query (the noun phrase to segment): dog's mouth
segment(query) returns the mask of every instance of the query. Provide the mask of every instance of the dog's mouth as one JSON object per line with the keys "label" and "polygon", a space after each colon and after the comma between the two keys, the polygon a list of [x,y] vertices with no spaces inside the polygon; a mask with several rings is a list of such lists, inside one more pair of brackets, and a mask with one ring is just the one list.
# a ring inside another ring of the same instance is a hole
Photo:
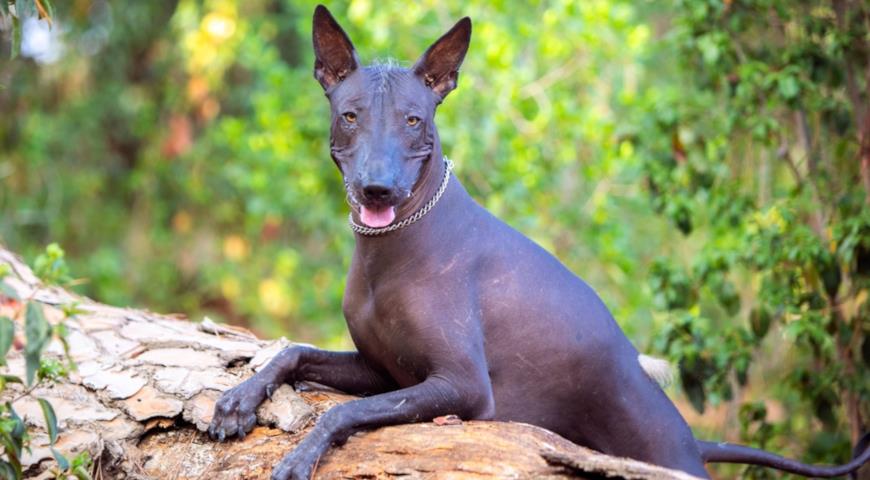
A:
{"label": "dog's mouth", "polygon": [[[396,218],[397,205],[393,205],[394,201],[362,201],[355,190],[345,180],[345,187],[347,198],[347,202],[350,206],[357,214],[362,224],[371,228],[382,228],[387,226],[394,222]],[[409,190],[400,190],[400,196],[407,200],[414,194]]]}
{"label": "dog's mouth", "polygon": [[396,207],[388,204],[374,204],[366,205],[357,200],[357,198],[353,191],[346,184],[347,200],[352,209],[356,211],[359,216],[361,222],[366,226],[373,228],[381,228],[389,225],[396,219]]}
{"label": "dog's mouth", "polygon": [[361,222],[369,227],[378,228],[386,227],[394,221],[396,217],[395,207],[391,206],[376,206],[368,207],[364,205],[360,205],[360,209],[359,213]]}

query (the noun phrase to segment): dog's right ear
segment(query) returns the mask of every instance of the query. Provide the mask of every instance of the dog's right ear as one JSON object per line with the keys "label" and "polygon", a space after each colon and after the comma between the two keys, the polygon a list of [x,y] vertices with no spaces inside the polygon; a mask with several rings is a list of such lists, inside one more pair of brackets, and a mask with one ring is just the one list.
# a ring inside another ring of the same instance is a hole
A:
{"label": "dog's right ear", "polygon": [[314,11],[312,35],[315,56],[314,75],[326,91],[340,82],[358,68],[359,62],[356,52],[348,36],[333,17],[327,8],[319,4]]}

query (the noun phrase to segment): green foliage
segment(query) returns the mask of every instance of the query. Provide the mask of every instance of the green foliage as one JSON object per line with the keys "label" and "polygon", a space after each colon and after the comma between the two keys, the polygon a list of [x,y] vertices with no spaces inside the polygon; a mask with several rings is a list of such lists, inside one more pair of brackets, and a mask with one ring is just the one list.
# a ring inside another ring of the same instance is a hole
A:
{"label": "green foliage", "polygon": [[46,426],[51,444],[54,444],[57,438],[58,428],[56,415],[51,405],[46,399],[38,398],[37,400],[43,413],[46,424]]}
{"label": "green foliage", "polygon": [[[482,204],[553,252],[597,289],[631,338],[679,362],[683,392],[698,411],[726,402],[756,406],[709,436],[736,438],[816,461],[844,461],[852,435],[868,426],[870,219],[861,169],[861,134],[867,122],[868,8],[861,2],[806,0],[712,0],[375,3],[370,0],[340,0],[329,5],[355,42],[363,61],[394,56],[407,66],[460,16],[474,18],[473,42],[455,90],[438,110],[439,133],[463,183]],[[333,348],[350,346],[340,314],[343,280],[352,247],[340,177],[328,156],[328,106],[311,74],[310,17],[315,1],[157,0],[145,2],[65,2],[50,16],[66,49],[54,64],[29,57],[0,61],[0,110],[14,114],[0,116],[0,240],[32,259],[38,246],[58,238],[69,250],[71,268],[83,277],[83,292],[103,302],[187,313],[246,325],[267,336],[283,335]],[[53,282],[69,280],[62,253],[42,252],[36,271]],[[16,51],[11,30],[0,44],[0,59]]]}
{"label": "green foliage", "polygon": [[[52,326],[46,319],[42,305],[35,300],[38,290],[34,290],[29,297],[22,302],[17,295],[2,293],[13,290],[8,288],[0,293],[0,302],[13,300],[13,305],[20,305],[18,318],[24,317],[24,334],[26,342],[24,348],[26,382],[16,375],[0,372],[0,392],[4,391],[9,383],[18,384],[22,387],[14,391],[15,399],[0,406],[0,445],[3,449],[0,455],[0,475],[5,479],[24,479],[20,460],[23,450],[28,449],[29,437],[26,426],[12,407],[13,402],[25,396],[31,396],[36,389],[67,377],[69,372],[75,365],[70,357],[66,334],[67,330],[63,322],[78,313],[77,305],[61,305],[64,315],[63,320]],[[58,466],[54,470],[56,478],[90,479],[90,470],[91,461],[86,451],[69,460],[53,448],[59,433],[57,416],[50,402],[42,398],[36,398],[42,412],[52,452]],[[34,263],[34,270],[46,285],[67,285],[59,282],[67,280],[68,270],[64,261],[64,251],[56,244],[50,244]],[[0,366],[7,366],[6,357],[13,342],[16,326],[14,320],[4,316],[0,320]],[[53,338],[62,343],[66,353],[65,359],[47,358],[42,355],[44,348]],[[5,285],[4,279],[10,272],[4,263],[0,276],[0,285]]]}
{"label": "green foliage", "polygon": [[25,333],[27,343],[25,348],[26,376],[27,385],[31,385],[36,377],[36,373],[40,366],[40,362],[42,351],[48,343],[51,338],[51,330],[49,325],[44,316],[41,305],[33,301],[29,301],[26,308]]}
{"label": "green foliage", "polygon": [[[671,76],[648,76],[646,93],[634,115],[634,134],[654,209],[671,221],[684,238],[652,265],[650,283],[659,305],[667,311],[653,346],[679,362],[683,389],[696,409],[734,397],[733,387],[746,385],[753,375],[778,379],[765,385],[764,398],[785,405],[792,413],[772,421],[763,403],[751,400],[740,407],[741,438],[754,444],[787,451],[799,431],[798,445],[822,445],[812,460],[834,463],[849,460],[849,443],[867,429],[870,412],[870,378],[865,350],[868,342],[868,272],[865,261],[870,231],[870,170],[861,171],[861,162],[870,163],[870,118],[866,79],[870,8],[862,2],[747,0],[730,2],[676,0],[667,21],[673,24],[659,50],[650,51],[650,67],[661,68],[663,58],[674,59]],[[783,358],[777,365],[764,360],[772,351]],[[763,470],[748,469],[745,476],[764,479]]]}
{"label": "green foliage", "polygon": [[[349,347],[339,307],[353,239],[346,225],[346,205],[339,175],[328,155],[328,105],[313,75],[309,19],[315,3],[277,0],[199,2],[184,0],[98,4],[89,10],[77,3],[58,5],[56,24],[63,24],[64,55],[53,65],[20,58],[2,67],[15,79],[0,96],[3,110],[17,113],[0,121],[0,237],[15,250],[34,258],[33,246],[59,238],[70,253],[71,267],[84,278],[83,293],[108,303],[141,306],[242,323],[267,336],[285,335],[329,347]],[[601,292],[629,331],[642,337],[649,334],[648,291],[621,287],[641,274],[661,240],[640,242],[636,238],[661,238],[662,223],[652,221],[638,181],[639,166],[628,145],[617,140],[618,123],[611,106],[621,96],[636,95],[634,65],[646,44],[650,27],[635,20],[631,1],[522,4],[499,2],[445,3],[443,7],[351,1],[329,5],[352,36],[364,61],[393,56],[408,66],[460,16],[475,17],[474,43],[461,74],[460,87],[438,110],[439,134],[467,187],[484,204],[557,254]]]}
{"label": "green foliage", "polygon": [[68,268],[64,259],[65,253],[55,242],[47,246],[44,253],[38,255],[34,261],[33,271],[44,282],[48,284],[59,284],[69,282]]}

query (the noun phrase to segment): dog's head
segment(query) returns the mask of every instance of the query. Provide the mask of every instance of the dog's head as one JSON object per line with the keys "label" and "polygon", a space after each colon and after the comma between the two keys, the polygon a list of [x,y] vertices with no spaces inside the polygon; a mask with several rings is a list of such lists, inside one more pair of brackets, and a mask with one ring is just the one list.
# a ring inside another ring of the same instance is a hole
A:
{"label": "dog's head", "polygon": [[377,64],[362,66],[350,39],[325,7],[316,7],[313,20],[313,43],[315,55],[314,75],[323,87],[331,105],[331,156],[343,175],[349,198],[359,209],[361,221],[371,227],[382,227],[394,222],[396,209],[409,199],[424,167],[431,157],[437,140],[434,118],[436,107],[456,85],[459,69],[469,46],[472,22],[466,16],[432,45],[410,69],[391,64]]}

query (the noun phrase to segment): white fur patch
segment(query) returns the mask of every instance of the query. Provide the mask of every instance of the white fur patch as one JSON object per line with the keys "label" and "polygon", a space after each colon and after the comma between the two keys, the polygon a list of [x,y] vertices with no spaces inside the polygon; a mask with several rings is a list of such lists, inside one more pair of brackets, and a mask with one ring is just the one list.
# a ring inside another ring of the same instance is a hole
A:
{"label": "white fur patch", "polygon": [[673,382],[674,376],[674,371],[669,361],[642,354],[638,355],[638,362],[647,375],[659,384],[663,389],[668,387]]}

